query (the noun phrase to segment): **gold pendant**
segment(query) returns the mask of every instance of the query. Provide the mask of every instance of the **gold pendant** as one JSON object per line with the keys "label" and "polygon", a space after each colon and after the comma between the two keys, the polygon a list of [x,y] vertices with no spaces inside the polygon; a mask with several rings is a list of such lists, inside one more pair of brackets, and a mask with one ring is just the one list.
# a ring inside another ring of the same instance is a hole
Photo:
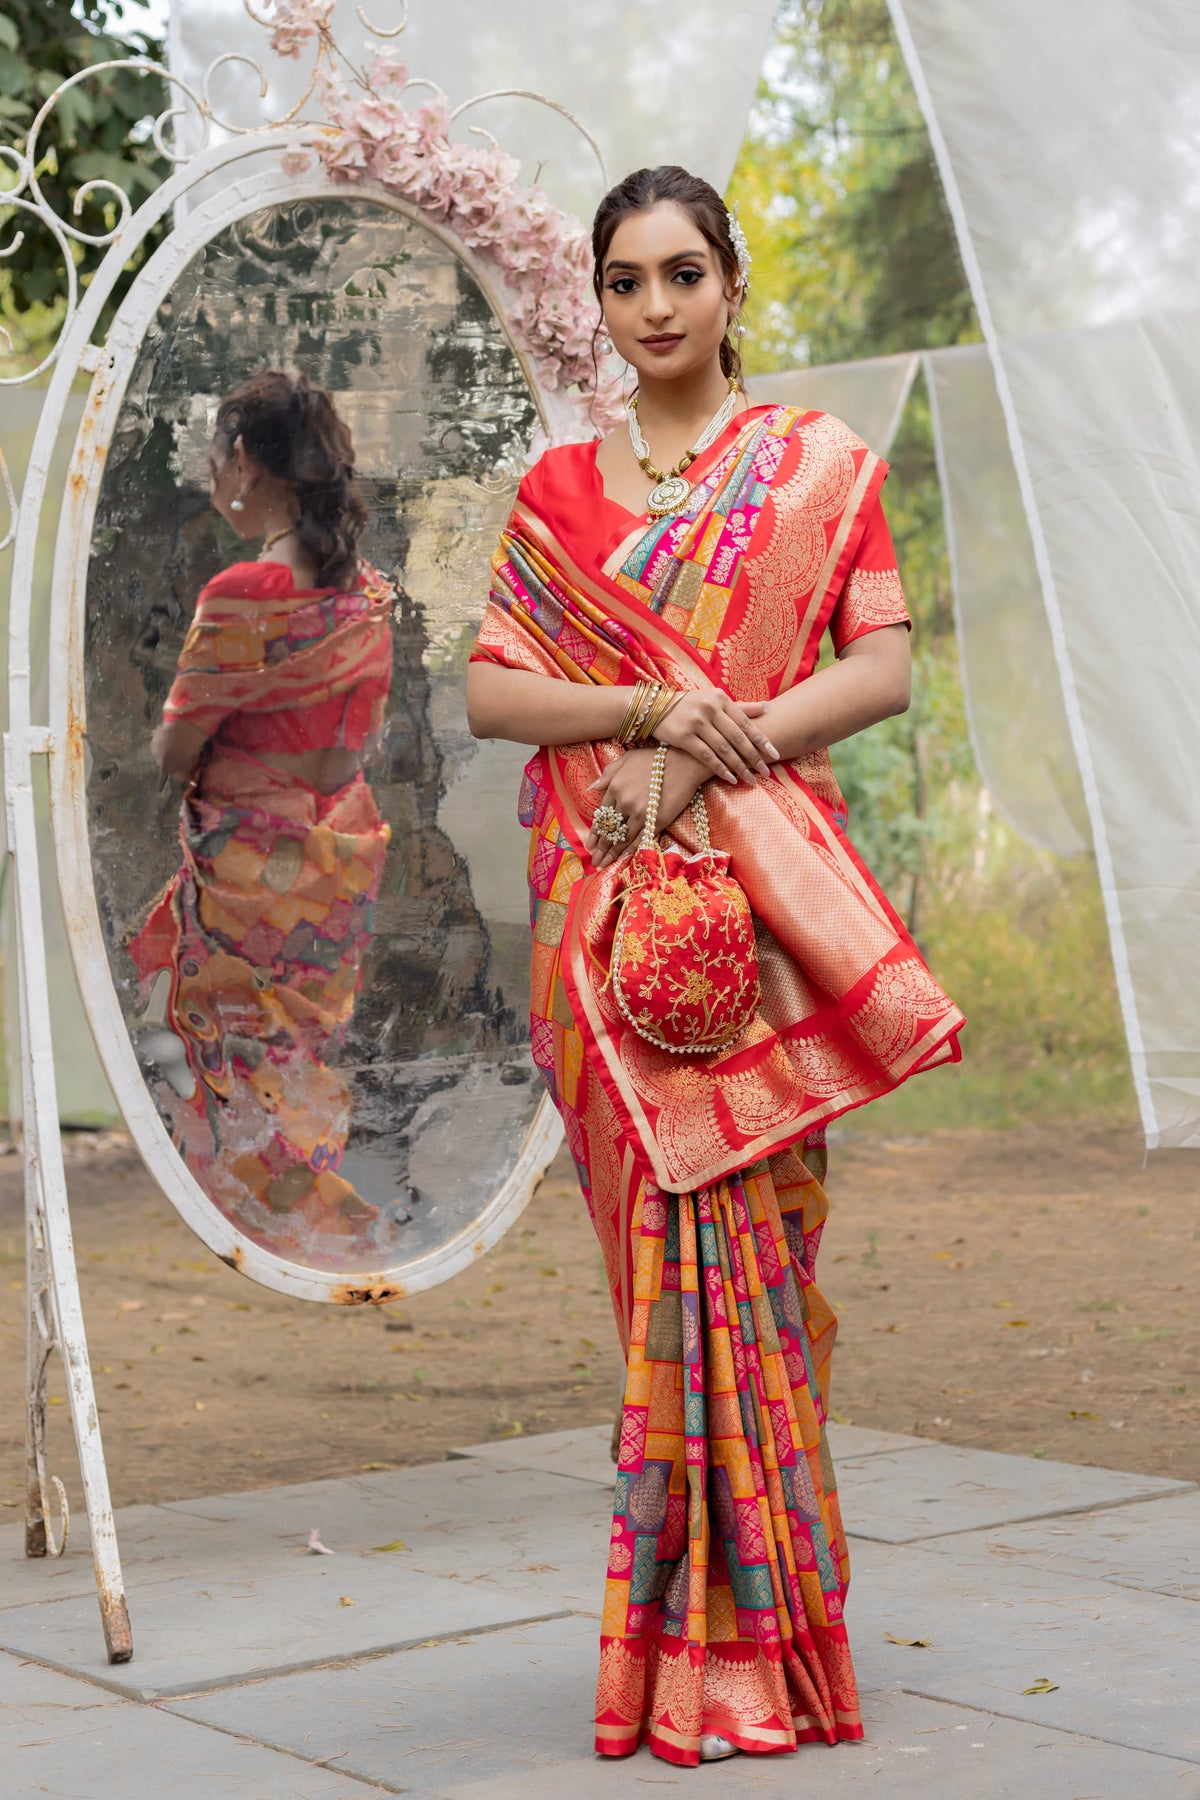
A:
{"label": "gold pendant", "polygon": [[654,517],[662,517],[677,511],[686,501],[690,493],[690,484],[680,475],[671,475],[659,482],[648,494],[646,504],[648,512]]}

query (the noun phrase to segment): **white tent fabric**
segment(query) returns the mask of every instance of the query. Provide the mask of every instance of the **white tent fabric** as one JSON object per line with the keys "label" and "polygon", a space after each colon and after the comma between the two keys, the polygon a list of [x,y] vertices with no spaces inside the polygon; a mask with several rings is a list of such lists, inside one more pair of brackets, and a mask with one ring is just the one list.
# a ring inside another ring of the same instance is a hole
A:
{"label": "white tent fabric", "polygon": [[783,405],[799,405],[828,412],[844,420],[878,455],[886,457],[896,433],[921,360],[916,352],[756,375],[747,381],[747,390],[755,403],[772,402]]}
{"label": "white tent fabric", "polygon": [[1195,271],[1200,262],[1200,31],[1194,10],[1174,0],[970,0],[890,0],[897,31],[929,125],[984,331],[992,350],[1090,817],[1139,1103],[1148,1144],[1200,1147],[1200,780],[1200,604],[1200,381]]}
{"label": "white tent fabric", "polygon": [[933,411],[935,445],[943,498],[958,641],[969,728],[977,766],[999,812],[1029,842],[1063,856],[1085,855],[1091,848],[1090,829],[1030,536],[986,345],[962,345],[925,354],[924,362]]}
{"label": "white tent fabric", "polygon": [[[739,149],[774,22],[774,0],[692,0],[681,27],[642,0],[525,0],[519,5],[481,6],[477,0],[411,0],[407,27],[390,45],[413,75],[440,85],[454,106],[500,89],[526,90],[567,107],[596,138],[613,182],[641,165],[681,162],[724,190]],[[171,0],[170,59],[172,70],[198,88],[216,54],[238,54],[262,63],[270,86],[264,101],[249,70],[228,63],[214,78],[213,97],[222,115],[243,126],[283,115],[301,98],[312,63],[311,53],[290,61],[269,55],[267,32],[248,17],[242,0]],[[594,153],[570,122],[527,99],[496,99],[468,111],[455,130],[461,136],[474,124],[493,134],[505,151],[520,158],[526,180],[540,179],[553,201],[589,220],[603,189]],[[333,36],[355,61],[371,42],[358,16],[357,0],[335,0]],[[372,0],[363,10],[377,28],[390,29],[403,17],[399,0]],[[413,105],[429,97],[417,89]],[[310,103],[304,116],[320,116]]]}

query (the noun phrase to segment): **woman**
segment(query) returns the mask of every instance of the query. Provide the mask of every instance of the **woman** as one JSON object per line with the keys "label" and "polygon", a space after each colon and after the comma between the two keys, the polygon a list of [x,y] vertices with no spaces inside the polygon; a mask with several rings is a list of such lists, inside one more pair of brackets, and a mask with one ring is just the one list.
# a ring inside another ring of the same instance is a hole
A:
{"label": "woman", "polygon": [[223,1211],[259,1243],[344,1265],[348,1239],[368,1254],[379,1215],[337,1171],[349,1131],[350,1092],[322,1056],[354,1008],[389,836],[361,768],[382,723],[391,677],[390,588],[360,560],[357,545],[367,516],[354,479],[352,438],[326,393],[287,373],[268,370],[221,401],[209,454],[211,504],[242,540],[264,539],[257,561],[234,563],[204,587],[152,745],[161,769],[186,783],[181,813],[182,864],[130,947],[155,1023],[138,1037],[140,1053],[162,1073],[158,1099],[193,1174]]}
{"label": "woman", "polygon": [[[548,451],[525,479],[494,563],[495,581],[467,683],[473,733],[536,744],[520,806],[530,837],[533,1054],[560,1112],[604,1254],[628,1364],[596,1701],[598,1751],[623,1756],[643,1742],[674,1763],[862,1736],[843,1613],[848,1567],[824,1428],[835,1320],[813,1277],[824,1215],[824,1124],[938,1061],[957,1060],[961,1014],[931,978],[902,924],[842,834],[845,813],[826,747],[908,706],[908,621],[878,495],[886,467],[835,418],[746,401],[736,346],[749,262],[741,232],[712,188],[675,167],[633,174],[604,198],[594,224],[595,284],[607,332],[639,381],[628,432]],[[688,852],[698,845],[687,803],[703,787],[712,832],[752,905],[762,993],[754,1022],[726,1049],[681,1057],[646,1041],[615,1005],[609,971],[622,872],[645,818],[653,747],[635,747],[648,728],[667,752],[659,821]],[[826,626],[837,661],[814,673]]]}

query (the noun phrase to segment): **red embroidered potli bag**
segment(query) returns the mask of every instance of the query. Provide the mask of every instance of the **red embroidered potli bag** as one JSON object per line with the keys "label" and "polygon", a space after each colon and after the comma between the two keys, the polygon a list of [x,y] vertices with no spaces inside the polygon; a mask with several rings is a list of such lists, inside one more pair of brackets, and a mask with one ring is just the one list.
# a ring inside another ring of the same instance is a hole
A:
{"label": "red embroidered potli bag", "polygon": [[675,1053],[704,1053],[727,1045],[746,1030],[761,998],[751,905],[739,883],[729,873],[729,854],[712,848],[702,787],[690,803],[701,849],[689,855],[676,845],[660,846],[657,825],[667,748],[659,745],[653,761],[645,824],[639,844],[627,868],[614,941],[611,977],[615,1001],[626,1022],[646,1040]]}

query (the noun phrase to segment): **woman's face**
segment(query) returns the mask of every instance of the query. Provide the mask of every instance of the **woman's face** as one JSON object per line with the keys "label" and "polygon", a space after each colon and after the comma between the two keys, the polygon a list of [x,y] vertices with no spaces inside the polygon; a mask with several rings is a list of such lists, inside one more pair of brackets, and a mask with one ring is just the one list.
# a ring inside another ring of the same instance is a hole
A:
{"label": "woman's face", "polygon": [[721,343],[741,296],[726,290],[725,277],[715,251],[683,208],[670,201],[626,217],[614,232],[604,264],[602,293],[605,324],[617,352],[643,376],[662,380],[679,378],[716,361]]}

